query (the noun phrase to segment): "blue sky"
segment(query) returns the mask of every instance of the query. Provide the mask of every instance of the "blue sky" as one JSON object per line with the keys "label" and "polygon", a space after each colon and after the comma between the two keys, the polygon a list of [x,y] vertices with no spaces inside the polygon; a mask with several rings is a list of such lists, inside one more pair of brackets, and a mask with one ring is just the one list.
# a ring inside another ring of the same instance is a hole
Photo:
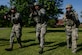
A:
{"label": "blue sky", "polygon": [[[79,16],[79,19],[82,23],[82,18],[80,18],[80,13],[82,10],[82,0],[64,0],[63,4],[62,8],[63,7],[65,13],[65,10],[66,4],[72,4],[74,9],[75,9]],[[0,0],[0,5],[5,5],[9,6],[9,3],[8,5],[9,1],[10,0]]]}
{"label": "blue sky", "polygon": [[9,6],[9,0],[0,0],[0,5],[5,5]]}

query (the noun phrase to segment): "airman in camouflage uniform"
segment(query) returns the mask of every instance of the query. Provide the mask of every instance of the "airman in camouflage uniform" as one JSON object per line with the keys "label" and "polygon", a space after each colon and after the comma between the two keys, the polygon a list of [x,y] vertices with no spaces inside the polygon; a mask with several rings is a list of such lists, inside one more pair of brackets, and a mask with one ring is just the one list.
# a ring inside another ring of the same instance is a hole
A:
{"label": "airman in camouflage uniform", "polygon": [[[20,13],[19,14],[16,10],[16,7],[14,6],[12,6],[10,12],[11,10],[11,14],[9,20],[10,18],[11,22],[13,25],[10,37],[10,47],[4,50],[10,51],[13,50],[13,45],[14,37],[15,35],[19,44],[20,49],[22,46],[21,41],[22,29],[22,21]],[[8,17],[4,16],[5,19]]]}
{"label": "airman in camouflage uniform", "polygon": [[47,23],[46,12],[44,8],[41,8],[38,2],[36,2],[34,3],[35,11],[30,14],[30,18],[31,17],[35,20],[36,24],[36,37],[37,37],[40,44],[41,50],[39,52],[40,54],[43,53],[44,43],[44,38],[46,37],[44,37],[46,33],[47,27]]}
{"label": "airman in camouflage uniform", "polygon": [[77,45],[76,41],[78,38],[78,28],[80,24],[78,17],[78,14],[72,9],[72,5],[70,4],[69,3],[66,7],[66,13],[64,14],[64,18],[63,19],[66,25],[66,29],[67,41],[67,48],[71,48],[72,46],[72,53],[76,53],[77,49]]}

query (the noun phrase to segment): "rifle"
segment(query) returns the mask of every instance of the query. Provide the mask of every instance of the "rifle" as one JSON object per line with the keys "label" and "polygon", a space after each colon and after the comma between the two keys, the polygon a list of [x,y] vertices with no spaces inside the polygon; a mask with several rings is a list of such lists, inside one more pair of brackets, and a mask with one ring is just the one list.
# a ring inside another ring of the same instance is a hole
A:
{"label": "rifle", "polygon": [[71,19],[73,14],[70,13],[70,11],[66,11],[66,15],[67,19]]}
{"label": "rifle", "polygon": [[11,11],[10,10],[4,14],[4,18],[9,20],[10,19]]}
{"label": "rifle", "polygon": [[34,5],[30,4],[26,7],[30,8],[30,12],[33,13],[34,13],[35,9]]}
{"label": "rifle", "polygon": [[[66,15],[67,19],[69,19],[73,20],[76,25],[76,27],[79,27],[80,23],[80,21],[76,19],[74,12],[72,15],[70,12],[66,11]],[[73,12],[73,11],[72,10],[72,12]]]}

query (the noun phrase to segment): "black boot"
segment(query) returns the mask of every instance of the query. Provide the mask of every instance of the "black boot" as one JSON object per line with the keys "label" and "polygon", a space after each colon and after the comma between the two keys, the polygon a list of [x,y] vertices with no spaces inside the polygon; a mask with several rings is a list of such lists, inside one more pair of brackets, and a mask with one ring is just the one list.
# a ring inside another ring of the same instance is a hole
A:
{"label": "black boot", "polygon": [[41,48],[39,52],[39,54],[42,54],[43,52],[43,48]]}
{"label": "black boot", "polygon": [[13,43],[11,43],[9,48],[4,49],[7,51],[12,51],[13,49]]}
{"label": "black boot", "polygon": [[12,48],[7,48],[4,50],[8,51],[12,51],[14,49]]}
{"label": "black boot", "polygon": [[21,40],[22,39],[18,38],[17,39],[19,46],[19,48],[23,48],[22,43],[21,45]]}
{"label": "black boot", "polygon": [[67,38],[67,48],[70,49],[72,45],[72,42],[70,37],[68,40]]}

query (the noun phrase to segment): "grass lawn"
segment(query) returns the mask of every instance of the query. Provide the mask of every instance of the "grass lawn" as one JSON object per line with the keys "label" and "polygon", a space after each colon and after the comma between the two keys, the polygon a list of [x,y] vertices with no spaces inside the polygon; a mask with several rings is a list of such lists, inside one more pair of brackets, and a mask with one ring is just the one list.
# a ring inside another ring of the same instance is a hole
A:
{"label": "grass lawn", "polygon": [[[11,30],[11,28],[0,28],[0,55],[41,55],[37,52],[39,51],[39,45],[36,39],[35,34],[35,28],[23,28],[22,43],[24,47],[25,45],[25,47],[20,49],[16,40],[16,37],[14,43],[14,47],[13,51],[8,52],[10,51],[5,51],[5,47],[6,49],[9,45],[9,38]],[[78,47],[78,52],[76,54],[72,54],[71,49],[67,49],[66,46],[66,36],[64,30],[64,28],[48,28],[47,33],[45,37],[45,44],[44,53],[42,55],[82,55],[82,28],[80,28],[79,33],[79,40],[77,41]]]}

